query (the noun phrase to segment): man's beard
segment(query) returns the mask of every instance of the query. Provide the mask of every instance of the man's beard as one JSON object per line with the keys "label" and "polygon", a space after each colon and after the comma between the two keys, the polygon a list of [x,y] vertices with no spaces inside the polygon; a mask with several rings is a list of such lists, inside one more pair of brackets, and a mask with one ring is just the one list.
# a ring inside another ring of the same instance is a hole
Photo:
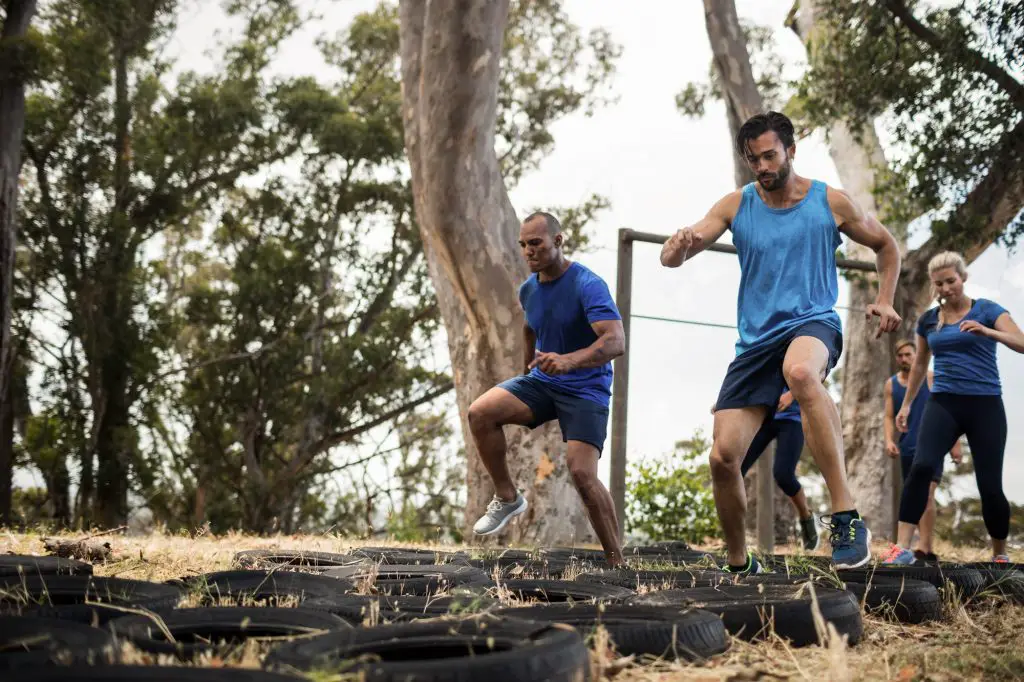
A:
{"label": "man's beard", "polygon": [[773,174],[768,174],[758,177],[758,181],[764,190],[771,191],[778,189],[784,185],[791,171],[791,165],[787,158],[787,162],[780,167],[777,173]]}

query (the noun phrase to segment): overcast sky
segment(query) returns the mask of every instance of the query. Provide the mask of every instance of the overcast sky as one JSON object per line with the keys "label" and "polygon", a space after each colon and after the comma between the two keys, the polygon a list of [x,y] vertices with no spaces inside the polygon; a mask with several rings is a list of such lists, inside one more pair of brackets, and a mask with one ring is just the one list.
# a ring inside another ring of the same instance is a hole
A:
{"label": "overcast sky", "polygon": [[[592,226],[597,250],[578,259],[606,279],[614,291],[616,267],[615,236],[621,227],[666,234],[699,219],[715,199],[733,189],[732,155],[723,105],[711,104],[701,120],[685,120],[675,109],[674,96],[686,82],[705,78],[711,55],[705,31],[702,4],[696,1],[653,0],[631,3],[588,0],[568,0],[564,3],[572,19],[586,29],[605,26],[624,50],[613,86],[620,100],[589,118],[578,114],[554,126],[555,151],[512,192],[512,201],[521,214],[533,208],[573,204],[598,191],[613,204]],[[710,409],[729,361],[734,357],[735,330],[634,319],[632,323],[628,455],[633,459],[670,451],[674,442],[687,437],[699,428],[710,434]],[[735,257],[707,252],[681,270],[666,270],[657,263],[658,246],[638,244],[635,250],[633,313],[733,325],[739,272]],[[967,290],[971,296],[993,298],[1024,321],[1024,257],[993,247],[973,264]],[[324,19],[285,45],[273,68],[283,73],[316,73],[321,61],[310,38],[343,28],[357,12],[373,9],[375,2],[364,0],[307,0],[306,7],[320,12]],[[179,68],[198,68],[225,23],[217,2],[198,2],[186,12],[171,49],[182,58]],[[794,166],[799,174],[842,186],[820,136],[800,144]],[[1004,479],[1009,498],[1024,503],[1024,428],[1011,418]],[[1024,407],[1024,358],[1001,346],[998,355],[1004,383],[1007,414],[1019,415]],[[736,0],[741,17],[779,28],[793,0]],[[804,50],[794,35],[779,30],[780,62],[799,60]],[[607,448],[602,463],[602,476],[607,480]],[[918,244],[927,233],[914,235]]]}

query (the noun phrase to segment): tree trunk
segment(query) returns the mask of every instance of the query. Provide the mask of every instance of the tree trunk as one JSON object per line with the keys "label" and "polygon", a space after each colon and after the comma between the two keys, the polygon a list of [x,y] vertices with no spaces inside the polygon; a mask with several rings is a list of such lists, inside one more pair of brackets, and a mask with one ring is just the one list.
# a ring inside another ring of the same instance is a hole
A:
{"label": "tree trunk", "polygon": [[[523,372],[523,314],[517,302],[517,286],[529,276],[516,244],[519,224],[507,194],[494,149],[499,62],[509,0],[402,0],[400,7],[402,73],[406,148],[411,167],[417,220],[446,330],[467,454],[467,528],[483,512],[493,490],[470,436],[466,416],[470,403],[496,383]],[[571,483],[556,423],[534,430],[507,428],[509,466],[516,484],[530,495],[530,510],[500,539],[536,543],[562,543],[592,539],[586,513]]]}
{"label": "tree trunk", "polygon": [[16,242],[17,238],[17,210],[21,161],[21,147],[25,116],[25,83],[14,53],[14,42],[26,35],[30,21],[36,9],[36,0],[12,0],[6,3],[6,15],[0,35],[0,52],[6,63],[0,65],[0,413],[4,426],[0,432],[0,520],[10,519],[11,495],[13,428],[13,408],[9,400],[9,381],[13,373],[13,359],[11,329]]}
{"label": "tree trunk", "polygon": [[739,22],[734,0],[704,0],[706,27],[712,50],[714,67],[725,103],[731,136],[730,146],[734,151],[734,175],[737,188],[755,180],[743,158],[734,147],[734,141],[741,125],[749,118],[763,111],[763,101],[753,74],[745,38]]}

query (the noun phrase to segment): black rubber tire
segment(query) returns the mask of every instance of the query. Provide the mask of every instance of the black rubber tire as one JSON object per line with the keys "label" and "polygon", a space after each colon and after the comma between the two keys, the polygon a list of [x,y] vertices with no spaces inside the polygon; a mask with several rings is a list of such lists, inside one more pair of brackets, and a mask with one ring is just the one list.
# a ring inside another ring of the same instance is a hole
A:
{"label": "black rubber tire", "polygon": [[233,558],[233,565],[241,569],[249,570],[254,569],[285,569],[317,572],[330,568],[345,567],[370,562],[365,557],[352,555],[296,550],[275,549],[271,550],[248,550],[236,553]]}
{"label": "black rubber tire", "polygon": [[710,586],[733,581],[734,575],[719,571],[675,570],[671,571],[626,570],[618,569],[608,571],[582,574],[575,580],[582,582],[619,586],[634,590],[640,587],[652,587],[658,589],[677,589]]}
{"label": "black rubber tire", "polygon": [[330,612],[299,608],[233,607],[213,607],[174,610],[161,616],[163,625],[176,641],[167,641],[163,630],[153,619],[143,616],[131,616],[110,621],[109,626],[116,635],[130,641],[139,649],[148,653],[173,655],[184,661],[190,660],[198,655],[221,650],[225,641],[229,647],[249,638],[288,637],[351,628],[348,622]]}
{"label": "black rubber tire", "polygon": [[870,583],[875,576],[902,578],[927,581],[940,589],[946,589],[947,583],[951,584],[957,596],[962,599],[969,599],[979,594],[984,588],[984,580],[978,570],[957,565],[953,566],[943,565],[937,566],[878,566],[855,569],[845,569],[836,571],[836,575],[845,582]]}
{"label": "black rubber tire", "polygon": [[488,587],[493,585],[493,581],[487,573],[478,568],[461,564],[419,565],[403,565],[381,564],[382,565],[358,566],[326,570],[323,574],[326,577],[334,577],[356,582],[373,577],[370,589],[379,594],[402,594],[418,596],[426,596],[458,586],[473,586]]}
{"label": "black rubber tire", "polygon": [[365,624],[371,613],[371,606],[376,605],[378,613],[376,624],[402,622],[456,615],[474,614],[491,608],[499,604],[495,599],[475,594],[457,594],[451,595],[426,597],[401,595],[351,595],[342,602],[330,608],[330,612],[339,616],[351,624],[360,626]]}
{"label": "black rubber tire", "polygon": [[1003,597],[1012,603],[1024,604],[1024,569],[1018,570],[1006,566],[1024,566],[1020,564],[1005,564],[990,562],[976,562],[965,565],[978,571],[981,575],[984,582],[984,587],[981,595]]}
{"label": "black rubber tire", "polygon": [[660,658],[678,659],[691,661],[707,659],[728,649],[728,636],[721,619],[716,614],[700,610],[681,610],[669,607],[651,607],[603,604],[599,605],[552,604],[520,608],[506,608],[492,612],[494,616],[519,618],[550,623],[571,624],[588,638],[599,625],[605,627],[619,655],[648,655]]}
{"label": "black rubber tire", "polygon": [[931,621],[940,620],[942,616],[942,599],[937,588],[930,583],[918,580],[876,576],[870,585],[861,583],[845,582],[845,588],[854,595],[870,614],[885,616],[890,615],[900,622],[915,624]]}
{"label": "black rubber tire", "polygon": [[398,565],[431,565],[444,564],[456,561],[463,561],[469,558],[465,552],[455,552],[457,553],[411,548],[367,547],[357,547],[350,550],[351,555],[365,558],[375,563]]}
{"label": "black rubber tire", "polygon": [[61,622],[46,618],[24,617],[0,617],[0,670],[11,670],[50,665],[92,665],[100,662],[107,663],[116,662],[118,651],[112,636],[104,630],[73,622]]}
{"label": "black rubber tire", "polygon": [[587,562],[602,565],[606,564],[606,558],[603,550],[566,547],[551,547],[549,548],[540,548],[538,551],[539,558],[564,562],[578,561],[579,562]]}
{"label": "black rubber tire", "polygon": [[298,682],[301,678],[295,676],[245,668],[206,668],[182,666],[80,666],[72,668],[42,668],[32,671],[31,682]]}
{"label": "black rubber tire", "polygon": [[198,595],[203,605],[215,605],[219,598],[229,598],[239,605],[248,600],[257,601],[266,600],[271,607],[281,600],[297,599],[300,606],[328,611],[335,600],[356,589],[350,581],[336,578],[291,571],[231,570],[210,573],[188,578],[183,581],[190,591]]}
{"label": "black rubber tire", "polygon": [[532,551],[519,549],[502,549],[485,550],[475,552],[471,559],[478,560],[502,560],[510,562],[528,562],[537,559],[537,553]]}
{"label": "black rubber tire", "polygon": [[[807,586],[761,585],[723,585],[713,588],[701,588],[655,592],[633,598],[629,604],[699,608],[713,612],[721,617],[727,630],[734,635],[747,640],[762,639],[767,633],[769,624],[779,636],[790,641],[793,646],[804,646],[818,643],[819,639],[812,613],[812,600]],[[823,619],[834,625],[839,634],[847,636],[849,645],[856,644],[864,632],[860,606],[851,592],[815,585],[814,589]]]}
{"label": "black rubber tire", "polygon": [[0,554],[0,577],[24,575],[90,575],[94,572],[91,564],[79,561],[57,557],[8,554]]}
{"label": "black rubber tire", "polygon": [[285,670],[333,669],[376,682],[466,682],[477,680],[492,682],[574,682],[589,679],[589,653],[577,631],[531,621],[482,617],[470,619],[430,621],[338,632],[281,645],[269,653],[265,666],[270,669]]}
{"label": "black rubber tire", "polygon": [[560,579],[565,572],[571,570],[591,570],[591,564],[580,565],[582,564],[553,560],[543,560],[523,561],[516,559],[477,559],[465,561],[465,564],[482,569],[489,577],[493,575],[496,567],[503,577],[514,578]]}
{"label": "black rubber tire", "polygon": [[545,603],[580,602],[619,602],[634,596],[636,591],[616,586],[572,581],[548,580],[511,579],[501,582],[499,590],[511,592],[512,598],[522,601],[533,601]]}
{"label": "black rubber tire", "polygon": [[181,589],[170,585],[143,581],[82,575],[25,576],[0,577],[0,609],[25,615],[101,624],[124,615],[123,607],[139,608],[159,612],[175,608],[182,597]]}

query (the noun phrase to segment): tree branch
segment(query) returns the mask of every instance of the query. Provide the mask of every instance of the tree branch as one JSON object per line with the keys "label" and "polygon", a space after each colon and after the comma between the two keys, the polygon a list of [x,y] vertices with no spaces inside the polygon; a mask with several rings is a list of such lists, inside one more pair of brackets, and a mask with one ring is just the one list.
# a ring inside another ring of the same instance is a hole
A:
{"label": "tree branch", "polygon": [[416,399],[411,401],[389,411],[371,420],[330,435],[323,438],[311,447],[311,452],[320,452],[348,441],[419,406],[430,402],[452,390],[454,386],[453,382],[448,382]]}
{"label": "tree branch", "polygon": [[[1024,86],[1009,73],[977,51],[965,45],[962,53],[965,58],[965,64],[973,70],[985,75],[1007,93],[1020,111],[1024,112]],[[885,5],[892,15],[898,18],[912,34],[938,52],[944,54],[950,54],[950,45],[943,38],[917,19],[906,5],[904,0],[885,0]]]}

